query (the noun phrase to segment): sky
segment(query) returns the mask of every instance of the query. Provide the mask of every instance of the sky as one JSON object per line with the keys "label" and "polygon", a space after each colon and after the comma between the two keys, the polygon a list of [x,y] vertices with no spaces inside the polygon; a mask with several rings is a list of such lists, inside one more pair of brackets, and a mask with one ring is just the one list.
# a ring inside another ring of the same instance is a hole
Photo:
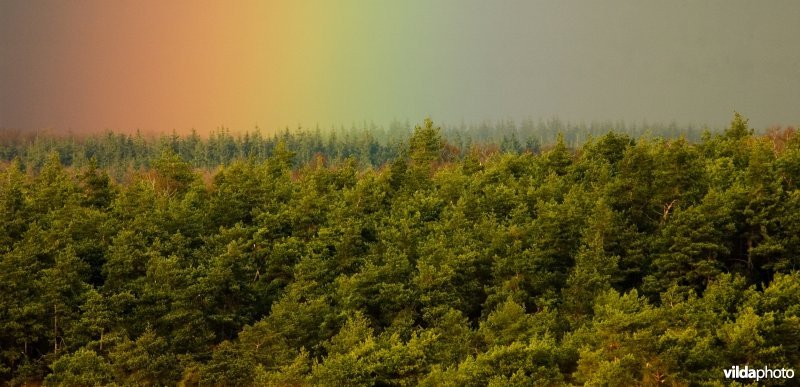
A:
{"label": "sky", "polygon": [[757,128],[800,123],[800,1],[692,0],[661,1],[639,0],[574,1],[386,0],[233,0],[0,0],[0,127],[80,132],[105,130],[186,131],[192,128],[202,132],[223,126],[236,130],[345,125],[370,121],[383,126],[393,120],[420,122],[427,116],[444,123],[555,117],[574,122],[599,120],[725,126],[737,110]]}

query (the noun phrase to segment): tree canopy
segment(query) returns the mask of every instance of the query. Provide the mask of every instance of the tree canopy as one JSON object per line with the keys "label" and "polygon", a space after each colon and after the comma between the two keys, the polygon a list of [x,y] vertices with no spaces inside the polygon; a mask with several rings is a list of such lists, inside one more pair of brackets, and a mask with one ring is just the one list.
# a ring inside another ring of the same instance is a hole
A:
{"label": "tree canopy", "polygon": [[[790,129],[780,135],[756,136],[738,112],[728,131],[694,142],[681,138],[637,138],[611,131],[574,148],[562,135],[531,150],[510,138],[502,147],[455,146],[429,118],[383,160],[380,148],[364,147],[375,168],[354,158],[305,158],[306,149],[284,139],[262,150],[264,159],[240,153],[228,145],[213,142],[218,151],[189,157],[191,136],[146,157],[119,182],[109,161],[90,157],[85,164],[68,163],[54,150],[38,168],[27,168],[22,158],[2,165],[0,181],[0,381],[13,385],[37,383],[72,385],[505,385],[728,385],[722,370],[737,365],[800,368],[800,141]],[[218,159],[228,148],[232,155],[212,173],[197,164],[198,157]]]}

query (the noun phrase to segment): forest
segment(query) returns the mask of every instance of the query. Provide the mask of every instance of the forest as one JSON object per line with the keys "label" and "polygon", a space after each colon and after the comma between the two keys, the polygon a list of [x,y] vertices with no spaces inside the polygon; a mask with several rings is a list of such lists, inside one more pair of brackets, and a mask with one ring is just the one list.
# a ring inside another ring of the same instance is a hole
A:
{"label": "forest", "polygon": [[[791,127],[758,135],[738,112],[725,131],[681,134],[674,128],[644,136],[635,130],[599,126],[586,133],[563,126],[560,131],[537,130],[535,123],[488,137],[479,130],[441,129],[428,118],[401,137],[361,130],[326,137],[314,131],[287,132],[271,136],[217,132],[205,139],[196,134],[157,137],[111,133],[82,139],[55,136],[30,138],[6,133],[0,151],[0,380],[9,385],[38,384],[56,385],[463,386],[599,385],[628,386],[746,385],[754,381],[726,379],[723,370],[738,366],[800,369],[800,138]],[[792,385],[797,380],[769,379],[758,384]]]}

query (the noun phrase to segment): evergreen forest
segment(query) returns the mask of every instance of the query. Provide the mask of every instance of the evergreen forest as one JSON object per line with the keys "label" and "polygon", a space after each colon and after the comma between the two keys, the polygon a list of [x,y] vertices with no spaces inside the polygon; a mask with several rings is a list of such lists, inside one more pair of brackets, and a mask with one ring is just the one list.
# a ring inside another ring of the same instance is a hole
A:
{"label": "evergreen forest", "polygon": [[[592,385],[601,386],[723,386],[754,381],[725,379],[723,369],[740,366],[800,369],[800,137],[790,128],[758,135],[738,112],[724,132],[683,132],[673,127],[653,132],[600,125],[579,130],[550,122],[539,128],[532,122],[505,131],[441,129],[429,119],[407,130],[337,132],[327,136],[314,131],[234,135],[222,130],[203,138],[195,133],[157,137],[110,133],[80,138],[3,133],[0,155],[0,383],[45,385],[470,386]],[[771,379],[760,384],[792,385],[796,380]]]}

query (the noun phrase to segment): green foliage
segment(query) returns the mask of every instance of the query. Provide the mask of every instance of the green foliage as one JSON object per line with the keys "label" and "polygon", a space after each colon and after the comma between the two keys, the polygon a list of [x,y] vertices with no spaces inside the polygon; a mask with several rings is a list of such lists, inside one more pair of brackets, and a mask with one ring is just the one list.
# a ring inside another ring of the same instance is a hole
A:
{"label": "green foliage", "polygon": [[683,289],[689,289],[700,291],[706,287],[710,281],[721,273],[722,269],[721,258],[730,252],[722,242],[725,229],[717,227],[711,219],[707,218],[705,214],[713,214],[695,207],[691,207],[685,211],[678,209],[670,218],[666,225],[662,228],[661,233],[654,241],[654,250],[658,252],[653,261],[653,274],[645,278],[644,288],[657,293],[665,292],[671,285],[676,285]]}
{"label": "green foliage", "polygon": [[81,348],[71,354],[65,355],[51,364],[52,373],[47,376],[46,380],[47,384],[54,385],[69,385],[98,386],[110,384],[113,380],[113,371],[111,366],[107,360],[92,350],[85,348]]}
{"label": "green foliage", "polygon": [[729,138],[736,139],[740,139],[749,136],[753,134],[753,130],[748,127],[748,120],[742,116],[739,112],[734,112],[734,117],[729,127],[725,131],[725,136]]}
{"label": "green foliage", "polygon": [[84,192],[83,203],[86,206],[101,208],[105,208],[109,206],[113,200],[114,194],[111,184],[111,180],[106,172],[98,169],[96,159],[92,158],[84,172],[79,177]]}
{"label": "green foliage", "polygon": [[162,337],[157,336],[153,331],[147,330],[139,337],[135,341],[125,338],[110,351],[109,355],[116,377],[125,383],[141,385],[154,385],[173,384],[180,376],[177,357],[170,350],[167,341]]}
{"label": "green foliage", "polygon": [[422,127],[416,126],[413,134],[409,140],[409,148],[410,158],[414,166],[421,168],[426,168],[433,162],[439,160],[443,145],[443,141],[440,134],[440,128],[433,126],[433,122],[430,118],[426,118]]}
{"label": "green foliage", "polygon": [[226,384],[235,385],[246,385],[251,384],[255,376],[255,371],[256,363],[235,345],[228,341],[223,341],[213,352],[212,358],[202,369],[200,383],[211,385],[222,385]]}
{"label": "green foliage", "polygon": [[29,207],[26,201],[26,183],[24,174],[20,170],[20,164],[17,158],[12,163],[5,167],[0,176],[0,210],[0,251],[5,252],[11,249],[13,242],[19,239],[27,228],[27,224]]}
{"label": "green foliage", "polygon": [[489,314],[484,322],[481,323],[479,331],[482,335],[488,346],[501,345],[509,345],[516,341],[520,341],[524,342],[535,336],[538,327],[535,320],[534,316],[527,313],[524,307],[514,302],[510,297],[506,302],[502,304],[494,311]]}
{"label": "green foliage", "polygon": [[[208,137],[168,135],[154,142],[141,136],[112,135],[80,142],[44,139],[18,151],[19,160],[1,166],[0,188],[0,382],[8,384],[101,385],[492,385],[726,385],[722,370],[734,365],[800,368],[800,237],[799,142],[796,137],[755,136],[738,113],[727,132],[693,143],[685,139],[639,139],[620,133],[595,133],[585,146],[577,147],[576,131],[557,121],[542,124],[549,134],[530,121],[520,128],[506,123],[495,148],[424,120],[407,141],[370,132],[339,132],[323,140],[318,132],[287,132],[266,138],[255,132],[237,137],[223,130]],[[490,140],[492,127],[484,124],[475,131]]]}

